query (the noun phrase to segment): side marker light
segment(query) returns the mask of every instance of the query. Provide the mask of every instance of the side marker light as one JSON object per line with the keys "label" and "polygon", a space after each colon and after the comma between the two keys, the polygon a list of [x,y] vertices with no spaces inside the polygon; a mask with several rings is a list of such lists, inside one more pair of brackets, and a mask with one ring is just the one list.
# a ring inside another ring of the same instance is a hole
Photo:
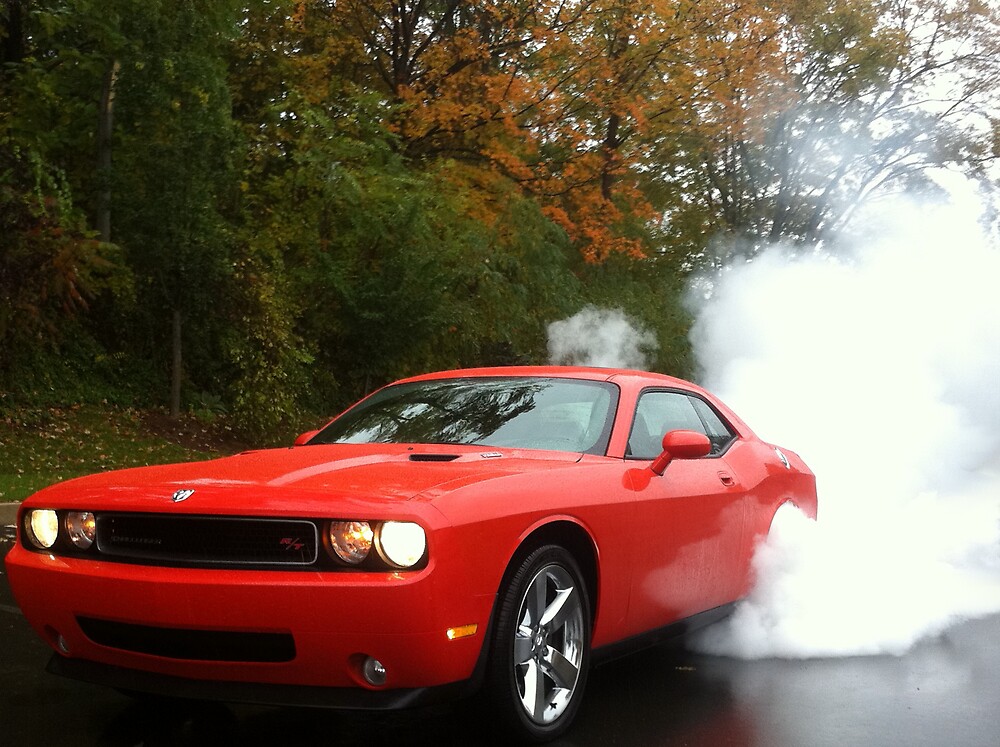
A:
{"label": "side marker light", "polygon": [[450,628],[446,631],[446,635],[449,640],[455,640],[471,636],[476,634],[478,627],[476,623],[467,625]]}

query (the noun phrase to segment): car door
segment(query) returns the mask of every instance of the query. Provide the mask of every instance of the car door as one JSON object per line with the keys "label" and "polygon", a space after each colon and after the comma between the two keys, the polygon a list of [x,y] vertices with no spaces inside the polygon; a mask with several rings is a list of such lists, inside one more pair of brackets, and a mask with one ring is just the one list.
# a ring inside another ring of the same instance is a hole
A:
{"label": "car door", "polygon": [[628,618],[631,635],[647,631],[735,600],[741,591],[748,568],[744,534],[746,493],[727,461],[725,452],[740,445],[735,433],[706,401],[688,392],[672,390],[645,390],[638,399],[626,458],[642,462],[655,458],[661,451],[662,436],[668,431],[681,429],[698,431],[708,436],[713,448],[708,456],[696,459],[674,459],[662,474],[636,480],[633,489],[634,559]]}

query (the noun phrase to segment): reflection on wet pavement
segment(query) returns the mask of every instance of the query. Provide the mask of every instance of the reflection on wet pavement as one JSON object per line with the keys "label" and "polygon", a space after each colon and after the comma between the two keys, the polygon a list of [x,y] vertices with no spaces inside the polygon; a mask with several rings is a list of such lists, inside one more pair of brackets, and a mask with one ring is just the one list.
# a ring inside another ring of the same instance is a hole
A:
{"label": "reflection on wet pavement", "polygon": [[[572,730],[554,745],[577,747],[616,745],[649,747],[743,745],[770,747],[859,744],[993,747],[997,739],[995,712],[1000,695],[1000,615],[959,625],[901,657],[888,656],[796,661],[783,660],[741,661],[692,653],[679,646],[664,646],[607,664],[592,671],[583,707]],[[0,718],[6,743],[58,745],[174,745],[263,744],[482,745],[492,744],[489,724],[472,702],[407,713],[368,714],[130,698],[112,690],[55,677],[43,671],[50,654],[17,611],[0,566],[0,634],[3,638],[0,672]]]}

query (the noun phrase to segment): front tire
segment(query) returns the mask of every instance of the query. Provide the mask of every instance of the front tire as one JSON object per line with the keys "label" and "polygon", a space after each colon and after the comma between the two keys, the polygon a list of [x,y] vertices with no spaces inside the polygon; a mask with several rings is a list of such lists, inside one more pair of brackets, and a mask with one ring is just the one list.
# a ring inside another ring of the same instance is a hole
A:
{"label": "front tire", "polygon": [[554,739],[569,727],[580,705],[586,683],[590,659],[591,618],[589,596],[577,563],[563,547],[546,545],[530,553],[520,564],[500,595],[500,605],[490,655],[486,686],[492,706],[500,718],[517,737],[537,742]]}

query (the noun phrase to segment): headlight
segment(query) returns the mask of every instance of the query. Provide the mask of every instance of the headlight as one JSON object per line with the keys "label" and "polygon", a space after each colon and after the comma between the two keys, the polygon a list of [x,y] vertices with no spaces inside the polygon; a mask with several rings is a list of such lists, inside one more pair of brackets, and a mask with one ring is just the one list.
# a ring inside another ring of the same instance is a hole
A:
{"label": "headlight", "polygon": [[55,510],[43,509],[41,510],[31,510],[26,513],[24,519],[24,527],[29,540],[37,549],[50,549],[55,544],[58,537],[59,523]]}
{"label": "headlight", "polygon": [[64,523],[66,532],[73,545],[80,549],[85,550],[91,547],[96,536],[96,521],[93,513],[75,511],[66,513]]}
{"label": "headlight", "polygon": [[426,549],[426,535],[422,527],[414,523],[388,521],[381,525],[378,532],[377,543],[379,552],[385,561],[399,568],[407,568],[411,567],[420,561]]}
{"label": "headlight", "polygon": [[330,523],[329,532],[330,545],[338,558],[351,565],[357,565],[364,561],[371,549],[374,534],[368,522],[364,521],[336,521]]}

